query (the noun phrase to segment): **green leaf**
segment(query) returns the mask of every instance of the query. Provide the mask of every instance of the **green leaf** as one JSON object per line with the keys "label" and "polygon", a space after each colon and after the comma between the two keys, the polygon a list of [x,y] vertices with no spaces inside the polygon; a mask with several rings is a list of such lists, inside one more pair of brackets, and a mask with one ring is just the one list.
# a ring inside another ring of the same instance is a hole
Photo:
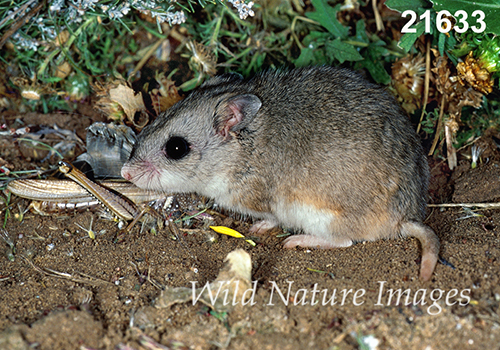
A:
{"label": "green leaf", "polygon": [[476,22],[479,17],[472,17],[472,13],[477,10],[483,11],[485,16],[484,21],[486,25],[485,31],[482,33],[492,33],[496,35],[500,34],[500,0],[477,0],[473,1],[459,0],[432,0],[435,11],[448,10],[452,15],[459,10],[463,10],[467,12],[468,16],[467,21],[470,26],[476,26],[476,28],[480,28],[481,24]]}
{"label": "green leaf", "polygon": [[385,5],[390,9],[398,11],[402,13],[402,12],[420,7],[423,8],[429,8],[431,7],[431,3],[427,0],[386,0]]}
{"label": "green leaf", "polygon": [[325,43],[327,38],[328,38],[332,36],[328,33],[315,31],[312,31],[304,38],[303,43],[304,46],[311,48],[315,47],[319,47],[320,45]]}
{"label": "green leaf", "polygon": [[438,49],[441,56],[445,55],[444,54],[444,51],[446,35],[443,33],[439,33],[438,40]]}
{"label": "green leaf", "polygon": [[466,55],[469,52],[476,48],[477,46],[476,44],[468,41],[469,40],[464,40],[455,48],[450,52],[454,55],[454,56],[459,57]]}
{"label": "green leaf", "polygon": [[40,78],[40,80],[41,80],[45,83],[49,84],[54,83],[56,83],[62,80],[62,78],[54,77],[47,77],[45,78]]}
{"label": "green leaf", "polygon": [[390,83],[391,79],[390,75],[389,75],[380,61],[376,62],[369,60],[365,59],[363,62],[363,66],[367,69],[372,77],[377,83],[386,85]]}
{"label": "green leaf", "polygon": [[305,67],[310,65],[314,59],[314,49],[305,48],[303,49],[302,49],[300,54],[298,58],[294,61],[295,66],[298,67]]}
{"label": "green leaf", "polygon": [[363,59],[363,58],[356,49],[356,48],[349,44],[343,42],[338,38],[332,41],[328,41],[325,46],[326,48],[326,52],[327,56],[334,57],[342,64],[346,61],[358,61]]}
{"label": "green leaf", "polygon": [[327,4],[327,0],[310,0],[316,10],[315,12],[307,12],[306,15],[309,18],[318,22],[332,34],[336,37],[344,38],[348,36],[349,28],[344,26],[339,22],[337,18],[337,14],[342,4],[338,4],[333,8]]}
{"label": "green leaf", "polygon": [[361,42],[366,43],[368,44],[370,41],[368,36],[366,32],[366,27],[364,19],[361,19],[357,21],[356,26],[356,33],[355,37],[357,41]]}
{"label": "green leaf", "polygon": [[424,21],[420,21],[414,28],[416,29],[416,33],[405,33],[401,38],[397,46],[407,52],[411,49],[416,40],[424,33],[425,29],[425,25]]}
{"label": "green leaf", "polygon": [[458,61],[456,56],[450,53],[456,46],[457,44],[457,39],[452,35],[448,36],[450,37],[446,36],[445,41],[445,45],[444,49],[446,53],[447,52],[448,57],[456,67],[457,63],[458,65]]}
{"label": "green leaf", "polygon": [[373,43],[366,49],[365,59],[356,63],[355,68],[357,69],[363,67],[367,69],[374,80],[378,83],[387,85],[391,82],[391,78],[384,67],[383,60],[383,56],[387,54],[387,49],[385,46],[381,46],[384,42],[380,40],[379,42]]}
{"label": "green leaf", "polygon": [[303,48],[298,58],[294,61],[295,67],[304,67],[314,65],[331,64],[331,61],[328,61],[326,56],[324,50],[313,48]]}

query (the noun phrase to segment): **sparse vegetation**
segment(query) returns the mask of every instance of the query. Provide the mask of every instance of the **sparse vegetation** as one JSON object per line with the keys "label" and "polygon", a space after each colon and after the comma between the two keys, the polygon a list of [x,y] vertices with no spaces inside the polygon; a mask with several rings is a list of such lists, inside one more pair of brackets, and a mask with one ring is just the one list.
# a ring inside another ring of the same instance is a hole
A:
{"label": "sparse vegetation", "polygon": [[[421,121],[424,132],[435,138],[432,150],[436,155],[450,156],[441,145],[448,144],[458,148],[482,134],[488,128],[498,128],[500,113],[495,99],[487,95],[498,88],[500,41],[498,24],[492,19],[500,11],[498,7],[468,4],[462,9],[469,14],[466,31],[459,33],[455,28],[463,28],[462,20],[439,14],[444,9],[455,14],[458,9],[452,0],[387,0],[386,4],[353,0],[339,1],[313,0],[309,2],[268,0],[263,2],[187,0],[171,2],[150,0],[140,1],[53,0],[39,2],[24,0],[13,6],[11,1],[0,1],[0,29],[3,33],[0,44],[4,46],[1,57],[3,108],[48,112],[54,110],[75,110],[80,102],[88,100],[96,84],[122,79],[133,85],[136,90],[149,91],[159,84],[154,78],[158,72],[166,73],[184,92],[192,89],[217,72],[234,71],[246,76],[267,68],[315,65],[343,65],[365,70],[374,81],[390,86],[416,122]],[[419,16],[430,14],[414,23],[415,33],[401,33],[411,17],[402,18],[399,13],[411,9]],[[477,19],[485,22],[484,31],[477,33],[471,29]],[[484,20],[471,14],[480,9],[485,13]],[[425,88],[426,73],[429,87]]]}

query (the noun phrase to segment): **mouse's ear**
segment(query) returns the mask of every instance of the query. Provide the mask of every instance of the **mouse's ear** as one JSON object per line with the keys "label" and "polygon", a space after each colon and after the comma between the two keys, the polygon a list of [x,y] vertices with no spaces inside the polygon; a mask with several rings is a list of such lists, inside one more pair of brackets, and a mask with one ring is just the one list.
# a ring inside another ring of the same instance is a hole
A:
{"label": "mouse's ear", "polygon": [[258,97],[252,94],[244,94],[231,97],[222,101],[217,105],[216,110],[214,124],[216,130],[218,134],[225,138],[230,138],[229,131],[236,132],[247,126],[253,119],[263,104]]}

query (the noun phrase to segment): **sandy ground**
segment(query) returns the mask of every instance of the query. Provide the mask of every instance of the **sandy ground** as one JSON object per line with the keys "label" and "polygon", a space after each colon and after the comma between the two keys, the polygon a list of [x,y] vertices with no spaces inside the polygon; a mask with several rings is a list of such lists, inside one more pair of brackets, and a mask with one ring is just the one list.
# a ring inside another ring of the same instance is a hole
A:
{"label": "sandy ground", "polygon": [[[459,208],[429,208],[427,222],[437,233],[442,243],[440,254],[446,263],[438,265],[431,281],[423,283],[418,280],[420,249],[416,239],[388,240],[360,243],[348,248],[332,250],[282,249],[280,231],[264,237],[256,237],[257,246],[253,247],[243,240],[216,234],[193,222],[176,238],[166,227],[154,234],[136,227],[119,242],[115,240],[118,229],[115,223],[99,218],[99,214],[89,212],[63,217],[47,217],[26,213],[21,222],[14,217],[29,202],[12,197],[13,209],[3,234],[15,243],[14,260],[8,260],[9,246],[0,240],[0,349],[114,349],[118,345],[143,350],[148,339],[173,349],[368,349],[378,342],[378,349],[500,349],[500,265],[499,210],[465,211]],[[252,281],[256,281],[255,305],[238,306],[226,314],[212,311],[201,303],[179,303],[167,308],[156,308],[154,302],[162,288],[201,286],[217,277],[226,255],[237,248],[246,250],[252,258]],[[500,198],[500,164],[498,151],[493,149],[476,169],[471,169],[469,161],[463,160],[453,173],[442,162],[430,161],[433,175],[431,190],[432,202],[494,202]],[[85,128],[93,121],[86,117],[57,115],[42,118],[37,115],[22,116],[26,122],[51,123],[77,132],[84,140]],[[19,170],[40,166],[34,160],[21,156],[21,150],[6,136],[0,139],[1,157]],[[237,216],[212,214],[218,224],[232,227],[247,235],[251,220],[242,221]],[[92,240],[77,224],[88,228],[92,219],[96,239]],[[6,121],[13,121],[15,116],[7,116]]]}

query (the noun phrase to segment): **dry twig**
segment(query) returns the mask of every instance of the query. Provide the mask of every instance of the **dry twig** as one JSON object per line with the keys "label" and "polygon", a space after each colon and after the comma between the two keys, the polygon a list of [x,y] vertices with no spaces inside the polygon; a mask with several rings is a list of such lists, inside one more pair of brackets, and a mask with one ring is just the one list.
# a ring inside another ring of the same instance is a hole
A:
{"label": "dry twig", "polygon": [[92,284],[90,285],[108,284],[113,285],[113,283],[82,273],[78,274],[82,277],[75,277],[70,274],[61,272],[47,268],[43,268],[36,265],[30,260],[23,256],[21,256],[24,260],[28,262],[31,267],[37,271],[45,275],[58,278],[70,280],[77,283]]}

